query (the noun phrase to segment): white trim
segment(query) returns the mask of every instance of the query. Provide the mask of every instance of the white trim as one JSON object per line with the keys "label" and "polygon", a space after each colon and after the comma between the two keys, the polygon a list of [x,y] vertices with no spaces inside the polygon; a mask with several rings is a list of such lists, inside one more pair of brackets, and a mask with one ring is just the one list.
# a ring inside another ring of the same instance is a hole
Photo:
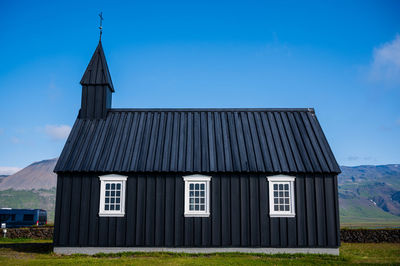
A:
{"label": "white trim", "polygon": [[166,252],[183,253],[198,254],[221,253],[226,252],[233,253],[231,252],[250,253],[277,254],[297,254],[301,253],[306,254],[318,254],[339,255],[339,248],[262,248],[240,247],[231,247],[221,248],[217,247],[197,248],[186,248],[150,247],[54,247],[53,251],[57,254],[71,255],[72,254],[81,254],[94,255],[100,253],[104,253],[108,254],[110,253],[133,252]]}
{"label": "white trim", "polygon": [[[127,176],[123,176],[114,174],[108,174],[110,175],[105,175],[99,176],[100,184],[100,193],[99,212],[99,216],[102,217],[124,217],[125,215],[125,204],[126,184]],[[105,201],[105,186],[107,181],[114,182],[120,182],[121,184],[121,197],[120,195],[121,202],[120,200],[121,207],[119,211],[117,211],[113,210],[113,211],[104,209]]]}
{"label": "white trim", "polygon": [[[281,175],[274,175],[276,176],[271,176],[267,177],[267,178],[269,185],[269,213],[270,217],[284,217],[291,218],[295,217],[295,196],[294,189],[295,181],[295,177],[291,176]],[[288,184],[290,192],[289,195],[290,207],[290,211],[275,211],[274,208],[274,195],[273,185],[277,183],[280,184]]]}
{"label": "white trim", "polygon": [[[195,175],[183,176],[183,177],[185,189],[184,196],[184,217],[209,217],[210,215],[210,186],[211,176],[206,176],[197,174],[193,174]],[[189,210],[189,185],[193,182],[200,182],[205,183],[205,210],[203,211],[197,210]]]}

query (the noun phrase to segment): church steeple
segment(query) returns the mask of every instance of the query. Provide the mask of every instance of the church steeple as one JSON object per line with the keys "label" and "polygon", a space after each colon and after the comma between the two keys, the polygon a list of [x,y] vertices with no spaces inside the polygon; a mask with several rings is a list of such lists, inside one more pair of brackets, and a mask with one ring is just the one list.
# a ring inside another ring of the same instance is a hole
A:
{"label": "church steeple", "polygon": [[80,118],[97,119],[105,119],[107,112],[111,107],[111,100],[114,89],[109,70],[107,64],[102,45],[101,40],[100,40],[96,49],[92,57],[80,82],[82,86],[82,100],[81,105]]}

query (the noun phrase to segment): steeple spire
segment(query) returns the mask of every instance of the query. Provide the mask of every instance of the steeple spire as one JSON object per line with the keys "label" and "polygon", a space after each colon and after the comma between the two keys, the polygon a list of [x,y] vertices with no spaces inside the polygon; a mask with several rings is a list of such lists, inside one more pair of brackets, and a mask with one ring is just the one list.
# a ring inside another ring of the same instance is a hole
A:
{"label": "steeple spire", "polygon": [[114,89],[110,74],[102,46],[101,40],[100,40],[92,57],[80,82],[82,86],[82,95],[81,108],[79,117],[85,119],[106,119],[108,110],[111,108],[112,94]]}
{"label": "steeple spire", "polygon": [[113,84],[111,78],[110,74],[104,53],[102,45],[101,40],[100,40],[96,49],[92,57],[80,82],[81,85],[105,85],[109,87],[112,92],[114,92]]}

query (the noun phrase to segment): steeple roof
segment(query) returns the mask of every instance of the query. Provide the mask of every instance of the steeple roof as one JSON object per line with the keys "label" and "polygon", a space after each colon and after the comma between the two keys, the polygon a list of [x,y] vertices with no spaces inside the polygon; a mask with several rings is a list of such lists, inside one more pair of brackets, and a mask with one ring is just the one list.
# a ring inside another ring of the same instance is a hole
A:
{"label": "steeple roof", "polygon": [[92,57],[80,82],[81,85],[108,85],[112,92],[114,92],[113,84],[111,78],[102,46],[101,40],[100,40],[96,49]]}

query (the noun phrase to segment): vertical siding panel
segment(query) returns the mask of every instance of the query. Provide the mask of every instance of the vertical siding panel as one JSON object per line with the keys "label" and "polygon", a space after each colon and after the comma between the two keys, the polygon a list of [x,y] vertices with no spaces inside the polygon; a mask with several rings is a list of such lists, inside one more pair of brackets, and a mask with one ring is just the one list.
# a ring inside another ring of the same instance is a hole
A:
{"label": "vertical siding panel", "polygon": [[116,218],[116,246],[122,247],[120,246],[126,246],[126,224],[126,213],[124,217],[122,217]]}
{"label": "vertical siding panel", "polygon": [[187,247],[193,247],[194,245],[194,237],[193,239],[194,231],[193,225],[194,223],[194,218],[192,217],[185,217],[184,220],[184,225],[185,223],[184,230],[185,228],[184,234],[185,240],[184,245]]}
{"label": "vertical siding panel", "polygon": [[194,232],[193,236],[194,240],[194,246],[198,247],[201,246],[202,240],[202,219],[201,217],[197,217],[195,218],[194,219]]}
{"label": "vertical siding panel", "polygon": [[255,247],[256,246],[260,246],[260,222],[259,224],[260,218],[260,212],[259,214],[260,208],[259,192],[258,181],[258,177],[256,176],[251,176],[249,177],[250,181],[250,196],[249,194],[250,200],[250,217],[251,225],[250,229],[251,241],[251,246]]}
{"label": "vertical siding panel", "polygon": [[156,189],[155,206],[156,204],[155,211],[156,211],[155,218],[155,245],[158,246],[164,246],[165,222],[165,213],[166,209],[165,196],[165,183],[166,177],[162,176],[163,177],[157,176],[156,181]]}
{"label": "vertical siding panel", "polygon": [[144,246],[145,244],[145,229],[146,221],[145,217],[146,213],[146,180],[147,180],[145,176],[140,175],[139,177],[138,175],[137,188],[137,205],[136,226],[136,246]]}
{"label": "vertical siding panel", "polygon": [[315,178],[315,184],[316,202],[315,200],[316,205],[317,231],[318,240],[317,242],[318,246],[326,246],[326,224],[325,209],[324,184],[323,177],[320,175],[316,175]]}
{"label": "vertical siding panel", "polygon": [[127,179],[126,200],[126,235],[126,245],[129,246],[135,246],[136,234],[135,229],[136,231],[136,215],[137,217],[136,211],[137,201],[136,203],[137,193],[137,176],[131,176]]}
{"label": "vertical siding panel", "polygon": [[287,229],[288,241],[288,247],[296,247],[297,245],[297,231],[296,218],[288,218],[287,221],[287,225],[288,231]]}
{"label": "vertical siding panel", "polygon": [[287,247],[288,240],[287,237],[288,237],[287,230],[287,218],[279,218],[280,234],[280,247]]}
{"label": "vertical siding panel", "polygon": [[202,241],[201,245],[204,247],[209,246],[211,246],[211,219],[213,219],[209,217],[205,217],[201,219],[202,221],[202,234],[201,239],[202,237]]}
{"label": "vertical siding panel", "polygon": [[307,222],[308,242],[308,246],[312,246],[312,247],[316,246],[316,233],[317,235],[316,227],[316,223],[315,202],[315,197],[314,180],[313,176],[307,175],[305,179],[305,190],[306,198],[307,218]]}
{"label": "vertical siding panel", "polygon": [[165,191],[165,246],[170,247],[174,246],[174,227],[175,205],[175,178],[172,176],[168,175],[166,178]]}
{"label": "vertical siding panel", "polygon": [[240,184],[240,179],[237,175],[232,175],[230,179],[231,185],[231,224],[232,246],[236,246],[237,247],[241,245],[241,211],[240,213],[241,208],[240,201],[241,203]]}
{"label": "vertical siding panel", "polygon": [[334,206],[335,212],[335,220],[336,224],[335,228],[336,234],[336,246],[340,246],[340,223],[339,210],[338,191],[338,184],[337,175],[333,175],[335,176],[332,176],[333,180],[334,192],[333,190],[334,195],[334,199],[335,207]]}
{"label": "vertical siding panel", "polygon": [[297,225],[298,245],[299,247],[303,247],[307,246],[307,230],[306,209],[305,186],[305,179],[303,175],[301,176],[297,176],[295,180],[296,184],[295,185],[296,193],[295,197],[296,201],[296,219]]}
{"label": "vertical siding panel", "polygon": [[231,239],[231,219],[230,215],[231,211],[230,192],[231,188],[230,187],[230,177],[224,175],[222,176],[221,177],[221,219],[222,227],[221,225],[222,233],[222,246],[230,246],[232,242]]}
{"label": "vertical siding panel", "polygon": [[146,200],[145,204],[146,208],[145,229],[145,245],[148,246],[154,246],[155,242],[155,212],[156,208],[155,203],[155,199],[156,181],[154,176],[146,176],[147,181],[146,192]]}
{"label": "vertical siding panel", "polygon": [[115,247],[116,245],[116,217],[108,217],[108,246],[111,247]]}
{"label": "vertical siding panel", "polygon": [[70,211],[72,182],[72,178],[68,175],[63,175],[63,194],[62,192],[63,198],[61,204],[60,227],[60,235],[59,242],[60,246],[67,246],[69,242],[69,231],[70,219],[71,219],[70,215]]}
{"label": "vertical siding panel", "polygon": [[99,210],[100,194],[100,182],[98,177],[96,176],[92,176],[91,174],[90,179],[90,184],[91,182],[90,191],[89,189],[90,193],[91,200],[90,198],[89,221],[89,226],[88,230],[89,240],[89,246],[98,246],[99,244],[98,238],[99,236],[98,232],[99,224],[99,219],[98,214]]}
{"label": "vertical siding panel", "polygon": [[270,219],[270,225],[271,245],[273,247],[279,247],[280,245],[280,227],[279,218],[278,218],[275,217]]}
{"label": "vertical siding panel", "polygon": [[91,197],[90,193],[91,181],[90,177],[86,176],[82,177],[82,198],[80,203],[79,228],[79,235],[78,233],[79,241],[79,246],[87,246],[88,244],[88,235],[89,221],[89,217],[90,203]]}
{"label": "vertical siding panel", "polygon": [[336,236],[336,219],[335,200],[335,196],[333,195],[334,189],[334,185],[333,178],[330,176],[326,176],[324,177],[325,185],[325,197],[326,195],[325,201],[326,207],[327,231],[327,244],[329,247],[333,247],[337,245]]}
{"label": "vertical siding panel", "polygon": [[244,246],[248,246],[250,245],[250,241],[249,237],[250,233],[249,216],[249,181],[248,176],[245,176],[241,175],[240,178],[240,190],[241,208],[240,206],[241,212],[241,245]]}
{"label": "vertical siding panel", "polygon": [[99,228],[98,232],[99,236],[98,238],[99,240],[98,245],[101,247],[107,247],[108,245],[108,240],[109,236],[108,231],[108,221],[109,221],[108,217],[100,217],[99,220]]}
{"label": "vertical siding panel", "polygon": [[175,246],[183,246],[184,244],[184,234],[185,230],[184,225],[184,182],[182,177],[175,177]]}
{"label": "vertical siding panel", "polygon": [[211,185],[211,204],[210,209],[211,207],[212,227],[212,246],[220,246],[221,244],[221,178],[220,176],[216,176],[212,178]]}
{"label": "vertical siding panel", "polygon": [[71,203],[70,215],[71,217],[70,224],[69,237],[70,237],[69,241],[69,245],[72,246],[78,246],[79,232],[79,217],[80,211],[81,193],[81,185],[82,177],[80,176],[74,176],[72,179]]}
{"label": "vertical siding panel", "polygon": [[56,198],[55,215],[54,228],[54,232],[53,241],[55,246],[59,246],[60,230],[61,208],[63,196],[63,177],[59,174],[58,176],[57,174],[57,179]]}
{"label": "vertical siding panel", "polygon": [[269,226],[270,222],[269,211],[269,189],[267,180],[265,176],[261,174],[258,178],[259,182],[260,202],[260,246],[265,247],[270,245],[270,230]]}

